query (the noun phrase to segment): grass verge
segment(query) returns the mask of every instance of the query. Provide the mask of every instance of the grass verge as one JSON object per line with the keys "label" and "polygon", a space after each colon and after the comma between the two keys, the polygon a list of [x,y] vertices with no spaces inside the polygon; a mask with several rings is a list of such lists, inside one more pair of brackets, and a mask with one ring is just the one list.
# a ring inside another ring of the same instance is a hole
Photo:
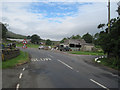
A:
{"label": "grass verge", "polygon": [[12,59],[4,61],[3,63],[2,61],[2,68],[5,68],[3,69],[8,68],[9,68],[19,65],[28,61],[29,61],[29,56],[27,52],[20,51],[20,55]]}
{"label": "grass verge", "polygon": [[104,53],[102,52],[93,52],[81,51],[72,51],[68,53],[73,54],[84,55],[104,55]]}
{"label": "grass verge", "polygon": [[115,58],[102,58],[98,60],[102,61],[99,63],[105,66],[109,66],[108,67],[118,70],[120,70],[120,64],[119,60],[118,60]]}
{"label": "grass verge", "polygon": [[[29,48],[37,48],[41,45],[33,44],[27,44],[26,46]],[[22,44],[17,44],[17,47],[22,47],[24,45]]]}

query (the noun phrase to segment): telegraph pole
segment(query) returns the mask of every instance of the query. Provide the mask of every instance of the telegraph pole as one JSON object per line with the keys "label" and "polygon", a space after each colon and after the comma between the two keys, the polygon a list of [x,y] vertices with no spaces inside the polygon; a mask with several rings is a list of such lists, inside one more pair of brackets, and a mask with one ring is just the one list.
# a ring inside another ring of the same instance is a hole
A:
{"label": "telegraph pole", "polygon": [[110,33],[110,0],[108,0],[108,33]]}

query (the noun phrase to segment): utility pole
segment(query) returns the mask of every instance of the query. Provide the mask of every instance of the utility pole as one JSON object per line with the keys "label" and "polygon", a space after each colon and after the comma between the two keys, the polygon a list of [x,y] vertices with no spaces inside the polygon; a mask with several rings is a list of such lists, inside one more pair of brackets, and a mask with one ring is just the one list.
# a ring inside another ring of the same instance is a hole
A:
{"label": "utility pole", "polygon": [[108,33],[110,33],[110,0],[108,0]]}

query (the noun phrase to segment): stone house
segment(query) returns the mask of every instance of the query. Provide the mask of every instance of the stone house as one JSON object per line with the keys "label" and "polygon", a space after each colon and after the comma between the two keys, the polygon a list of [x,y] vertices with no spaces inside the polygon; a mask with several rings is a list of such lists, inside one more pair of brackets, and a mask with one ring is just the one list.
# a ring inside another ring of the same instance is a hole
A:
{"label": "stone house", "polygon": [[60,44],[61,45],[71,47],[69,48],[73,51],[95,51],[95,48],[93,44],[90,44],[86,43],[84,39],[67,39],[69,40],[65,40],[64,43]]}

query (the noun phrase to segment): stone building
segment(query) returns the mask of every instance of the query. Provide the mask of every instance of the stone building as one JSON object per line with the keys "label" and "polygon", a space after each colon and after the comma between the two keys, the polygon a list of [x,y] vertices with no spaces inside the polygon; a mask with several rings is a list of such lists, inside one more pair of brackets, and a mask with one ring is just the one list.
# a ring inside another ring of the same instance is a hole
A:
{"label": "stone building", "polygon": [[61,45],[65,47],[67,46],[68,47],[73,51],[95,51],[95,48],[93,44],[90,44],[86,43],[84,39],[67,39],[69,40],[65,40],[64,43],[60,44]]}

